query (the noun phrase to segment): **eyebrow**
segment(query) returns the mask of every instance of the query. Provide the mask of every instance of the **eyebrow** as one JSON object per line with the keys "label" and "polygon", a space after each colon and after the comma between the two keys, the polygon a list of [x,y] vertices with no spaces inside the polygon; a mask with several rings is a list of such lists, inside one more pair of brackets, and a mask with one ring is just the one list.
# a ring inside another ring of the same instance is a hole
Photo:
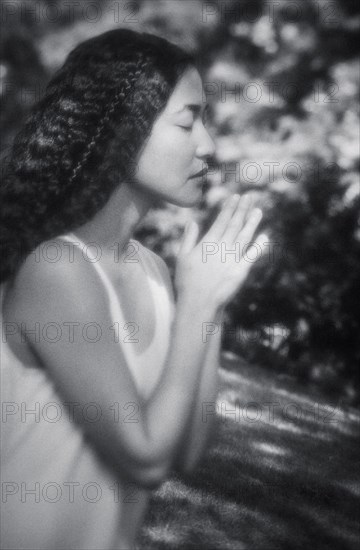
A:
{"label": "eyebrow", "polygon": [[[185,106],[178,111],[175,112],[175,114],[177,114],[181,113],[186,110],[190,110],[191,111],[196,115],[200,113],[202,108],[202,105],[198,104],[186,104]],[[204,113],[207,113],[209,109],[209,105],[207,102],[204,108]]]}

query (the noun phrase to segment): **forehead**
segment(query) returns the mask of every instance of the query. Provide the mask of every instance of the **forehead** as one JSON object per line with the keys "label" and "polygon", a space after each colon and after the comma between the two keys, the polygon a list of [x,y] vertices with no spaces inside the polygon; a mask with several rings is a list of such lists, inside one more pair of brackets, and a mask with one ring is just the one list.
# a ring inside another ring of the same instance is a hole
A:
{"label": "forehead", "polygon": [[199,72],[194,68],[190,68],[186,70],[174,89],[173,93],[170,97],[165,111],[171,114],[183,108],[187,104],[198,104],[205,107],[205,101],[203,95],[203,87],[201,78]]}

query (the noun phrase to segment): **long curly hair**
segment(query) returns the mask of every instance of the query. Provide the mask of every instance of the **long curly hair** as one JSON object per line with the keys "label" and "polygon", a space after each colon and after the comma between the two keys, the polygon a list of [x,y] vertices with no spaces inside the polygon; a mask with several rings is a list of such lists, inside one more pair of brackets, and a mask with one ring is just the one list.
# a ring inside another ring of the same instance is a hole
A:
{"label": "long curly hair", "polygon": [[91,219],[106,203],[117,186],[133,175],[138,156],[150,134],[153,124],[164,108],[176,84],[187,68],[197,64],[193,56],[163,38],[126,29],[118,29],[107,32],[83,42],[70,52],[63,65],[50,80],[43,97],[33,109],[15,139],[0,192],[1,208],[1,225],[0,250],[3,261],[0,270],[0,282],[14,274],[28,254],[44,241],[73,230]]}

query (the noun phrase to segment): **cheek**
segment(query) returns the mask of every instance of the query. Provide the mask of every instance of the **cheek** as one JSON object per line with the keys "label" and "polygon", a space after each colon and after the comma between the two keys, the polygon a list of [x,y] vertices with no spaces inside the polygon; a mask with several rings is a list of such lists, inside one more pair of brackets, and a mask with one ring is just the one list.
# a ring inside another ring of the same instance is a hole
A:
{"label": "cheek", "polygon": [[190,137],[185,134],[181,136],[181,130],[176,129],[173,129],[161,132],[158,132],[150,138],[140,158],[139,165],[138,175],[141,179],[145,175],[148,179],[151,174],[154,177],[165,177],[180,171],[188,171],[194,155],[194,151],[191,142]]}

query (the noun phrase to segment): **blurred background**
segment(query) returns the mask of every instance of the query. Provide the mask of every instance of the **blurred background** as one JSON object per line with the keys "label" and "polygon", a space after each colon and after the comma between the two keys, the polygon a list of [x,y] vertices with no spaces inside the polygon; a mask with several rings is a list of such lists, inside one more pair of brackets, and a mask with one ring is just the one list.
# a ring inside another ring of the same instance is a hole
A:
{"label": "blurred background", "polygon": [[[270,236],[266,254],[252,269],[244,286],[226,310],[222,333],[222,386],[219,396],[221,426],[218,437],[194,474],[185,479],[175,475],[154,494],[138,547],[143,549],[202,548],[257,549],[356,548],[359,541],[358,507],[360,498],[358,455],[360,389],[358,371],[360,355],[359,282],[360,278],[359,87],[360,83],[359,54],[360,3],[356,0],[142,0],[126,1],[14,0],[1,3],[2,30],[0,59],[1,127],[1,170],[6,164],[13,138],[33,104],[41,98],[48,81],[76,43],[119,26],[158,34],[194,52],[202,67],[205,93],[211,110],[208,125],[217,147],[204,188],[203,203],[190,211],[170,205],[149,212],[134,236],[165,259],[172,275],[184,226],[189,216],[198,221],[204,233],[211,224],[223,199],[231,193],[251,193],[265,213],[259,229]],[[258,420],[259,405],[273,407]],[[255,408],[256,417],[249,415],[249,406]]]}
{"label": "blurred background", "polygon": [[[50,77],[77,43],[112,28],[125,27],[152,32],[179,44],[195,53],[204,71],[204,88],[211,107],[209,129],[217,144],[217,153],[210,166],[203,203],[191,213],[205,231],[214,218],[220,203],[231,192],[250,192],[260,199],[265,214],[261,229],[265,229],[270,238],[267,258],[253,269],[244,287],[226,312],[226,324],[223,328],[223,348],[285,376],[290,376],[339,397],[345,402],[358,405],[360,394],[356,376],[360,356],[358,282],[360,277],[359,180],[359,48],[360,4],[354,0],[280,0],[203,1],[199,0],[167,1],[156,0],[116,1],[14,0],[2,3],[1,76],[1,161],[5,162],[14,136],[32,105],[40,98]],[[150,212],[135,236],[166,259],[173,277],[177,249],[188,212],[172,205]]]}

